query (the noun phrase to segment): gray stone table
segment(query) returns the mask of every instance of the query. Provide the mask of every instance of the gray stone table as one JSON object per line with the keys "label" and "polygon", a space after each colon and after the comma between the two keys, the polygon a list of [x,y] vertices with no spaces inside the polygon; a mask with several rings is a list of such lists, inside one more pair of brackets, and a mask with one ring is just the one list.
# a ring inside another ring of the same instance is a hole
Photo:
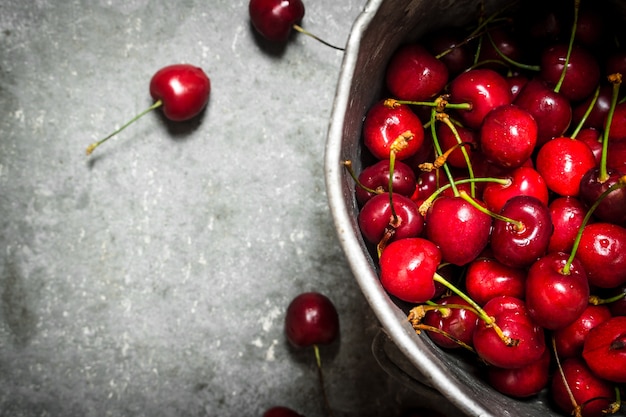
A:
{"label": "gray stone table", "polygon": [[[329,397],[337,416],[394,416],[411,403],[412,395],[378,368],[369,346],[378,326],[349,270],[335,236],[324,189],[323,158],[325,136],[342,54],[298,33],[283,49],[263,43],[250,28],[245,0],[70,0],[3,0],[0,5],[0,409],[1,417],[198,416],[260,416],[266,408],[280,403],[311,417],[323,415],[312,352],[291,350],[283,336],[283,313],[290,300],[301,291],[322,291],[335,302],[341,318],[342,340],[322,351]],[[149,78],[161,66],[185,61],[203,67],[212,79],[212,94],[205,114],[191,122],[176,124],[166,121],[156,110],[86,157],[85,146],[115,129],[152,103],[148,91]],[[309,0],[303,26],[331,42],[342,46],[365,0]]]}

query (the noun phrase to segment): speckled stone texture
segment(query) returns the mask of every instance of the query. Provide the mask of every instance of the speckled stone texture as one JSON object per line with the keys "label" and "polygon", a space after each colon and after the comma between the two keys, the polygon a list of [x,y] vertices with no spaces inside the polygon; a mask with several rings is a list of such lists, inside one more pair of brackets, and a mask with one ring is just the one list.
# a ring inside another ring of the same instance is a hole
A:
{"label": "speckled stone texture", "polygon": [[[283,312],[294,295],[311,290],[323,292],[337,304],[343,333],[339,342],[322,350],[327,388],[336,416],[395,416],[415,398],[383,373],[372,357],[370,343],[379,326],[354,281],[336,239],[325,195],[323,172],[324,143],[342,54],[298,33],[285,48],[268,45],[254,35],[248,20],[247,2],[240,0],[183,1],[111,0],[4,0],[0,6],[0,411],[1,417],[192,416],[260,416],[266,408],[280,403],[311,417],[323,415],[312,351],[293,351],[283,337]],[[161,66],[185,61],[203,67],[212,80],[212,93],[207,110],[191,122],[175,124],[152,112],[86,157],[85,146],[112,131],[151,104],[147,86],[151,76]],[[303,26],[333,43],[343,45],[365,0],[310,0]]]}

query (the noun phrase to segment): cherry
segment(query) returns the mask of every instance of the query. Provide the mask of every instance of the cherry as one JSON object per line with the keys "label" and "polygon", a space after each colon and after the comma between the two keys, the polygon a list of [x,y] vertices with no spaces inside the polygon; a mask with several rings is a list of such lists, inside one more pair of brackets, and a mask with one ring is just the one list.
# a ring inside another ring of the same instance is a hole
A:
{"label": "cherry", "polygon": [[439,246],[444,261],[460,266],[467,264],[477,257],[487,245],[492,221],[489,215],[479,210],[469,202],[460,197],[441,196],[435,199],[426,216],[425,234],[430,241]]}
{"label": "cherry", "polygon": [[477,258],[468,265],[465,275],[465,285],[467,293],[471,298],[479,304],[483,305],[491,299],[495,297],[504,295],[524,299],[526,274],[525,269],[509,267],[496,260],[491,254],[485,253]]}
{"label": "cherry", "polygon": [[589,304],[576,320],[568,325],[553,332],[555,347],[557,355],[562,359],[580,356],[583,351],[583,345],[587,335],[591,329],[612,317],[610,309],[605,305],[597,305]]}
{"label": "cherry", "polygon": [[364,144],[377,159],[389,159],[392,150],[397,148],[396,159],[403,160],[418,152],[423,142],[424,136],[424,130],[421,121],[408,105],[398,104],[391,106],[387,105],[385,101],[378,101],[368,111],[363,126]]}
{"label": "cherry", "polygon": [[435,57],[446,65],[449,76],[455,76],[465,70],[472,65],[473,58],[473,54],[463,31],[457,28],[445,28],[440,30],[436,30],[427,34],[424,39],[424,45]]}
{"label": "cherry", "polygon": [[188,64],[174,64],[160,69],[152,77],[149,86],[150,94],[155,101],[152,106],[142,112],[108,136],[90,145],[86,151],[87,155],[91,154],[97,147],[120,132],[141,117],[155,109],[161,107],[165,117],[173,121],[186,121],[196,116],[207,106],[211,88],[210,80],[201,68]]}
{"label": "cherry", "polygon": [[529,269],[526,281],[525,302],[529,315],[534,321],[545,329],[554,330],[562,328],[574,322],[587,307],[590,293],[589,285],[585,271],[581,263],[574,258],[566,274],[563,270],[568,261],[569,255],[563,252],[551,252],[533,263]]}
{"label": "cherry", "polygon": [[[584,99],[591,95],[598,84],[600,80],[600,67],[595,57],[591,53],[581,46],[574,45],[571,51],[565,75],[559,91],[566,98],[571,101],[579,101]],[[549,86],[556,87],[559,83],[566,61],[569,45],[560,43],[547,48],[543,53],[541,59],[541,78],[547,82]]]}
{"label": "cherry", "polygon": [[536,162],[536,169],[543,176],[549,189],[561,196],[578,196],[579,192],[581,179],[588,171],[596,166],[595,158],[590,148],[583,142],[573,139],[564,137],[560,137],[549,141],[542,146],[537,153]]}
{"label": "cherry", "polygon": [[[494,257],[503,264],[513,267],[524,267],[530,265],[546,253],[552,231],[552,224],[548,207],[542,202],[533,196],[517,196],[512,198],[507,202],[499,213],[504,219],[498,219],[494,221],[491,237],[491,247]],[[513,221],[505,220],[512,219]]]}
{"label": "cherry", "polygon": [[305,13],[305,8],[302,0],[250,0],[249,5],[249,13],[252,25],[262,36],[271,41],[278,42],[283,42],[287,40],[295,24],[301,21]]}
{"label": "cherry", "polygon": [[[611,104],[612,89],[610,85],[603,85],[600,90],[591,111],[587,116],[584,122],[583,126],[598,129],[604,129],[606,117],[609,111]],[[572,111],[573,122],[577,124],[581,122],[590,105],[592,104],[593,96],[591,96],[586,99],[575,106]],[[580,139],[580,135],[576,138]]]}
{"label": "cherry", "polygon": [[482,123],[486,115],[493,109],[502,105],[510,104],[512,100],[511,93],[508,83],[502,75],[493,70],[485,68],[474,69],[461,73],[452,80],[449,86],[450,98],[450,103],[470,103],[471,107],[469,110],[458,110],[459,117],[466,127],[477,129]]}
{"label": "cherry", "polygon": [[315,345],[320,345],[329,344],[335,341],[339,334],[339,318],[335,307],[331,300],[326,296],[320,293],[314,292],[306,292],[298,295],[292,300],[287,309],[285,319],[285,332],[288,340],[294,347],[307,347]]}
{"label": "cherry", "polygon": [[474,333],[473,340],[473,346],[479,357],[489,364],[502,368],[519,368],[530,364],[540,359],[546,349],[544,332],[541,327],[531,321],[523,301],[514,297],[506,296],[494,297],[484,305],[483,309],[500,327],[504,335],[517,341],[515,345],[507,346],[488,323],[480,321]]}
{"label": "cherry", "polygon": [[544,389],[548,385],[550,375],[549,368],[551,356],[547,348],[538,360],[522,367],[516,368],[501,368],[490,366],[487,370],[487,379],[491,386],[500,392],[516,398],[528,398],[534,396]]}
{"label": "cherry", "polygon": [[609,409],[615,398],[615,391],[610,383],[595,376],[583,360],[577,357],[565,359],[561,365],[562,371],[556,373],[552,380],[550,388],[551,396],[558,407],[566,413],[574,415],[574,410],[578,409],[579,413],[575,414],[584,417],[600,417],[606,415],[605,410]]}
{"label": "cherry", "polygon": [[[358,177],[358,181],[362,186],[355,187],[355,195],[360,205],[362,205],[375,195],[380,193],[389,191],[390,164],[389,160],[380,160],[372,165],[368,166],[362,170]],[[392,188],[393,192],[407,197],[411,197],[415,191],[417,181],[414,172],[410,166],[400,161],[394,161],[392,180]],[[373,189],[376,193],[369,191]]]}
{"label": "cherry", "polygon": [[626,172],[626,140],[622,140],[614,142],[610,141],[608,144],[608,155],[606,156],[607,160],[607,167],[613,168],[622,172]]}
{"label": "cherry", "polygon": [[545,82],[538,78],[534,78],[527,82],[514,101],[515,104],[529,112],[534,118],[537,124],[538,129],[537,138],[537,145],[539,146],[556,137],[562,136],[568,128],[572,120],[572,108],[570,102],[562,95],[547,86]]}
{"label": "cherry", "polygon": [[519,93],[524,87],[528,83],[529,79],[526,75],[518,74],[516,75],[511,75],[506,78],[510,88],[512,100],[514,103]]}
{"label": "cherry", "polygon": [[441,148],[444,150],[450,149],[456,146],[456,147],[447,157],[446,161],[451,167],[458,168],[468,168],[468,163],[463,152],[463,148],[465,150],[470,160],[470,164],[475,153],[474,148],[478,148],[478,135],[477,131],[460,126],[455,128],[460,140],[463,144],[464,148],[458,146],[458,141],[453,131],[445,123],[440,123],[437,127],[437,135]]}
{"label": "cherry", "polygon": [[275,406],[268,409],[264,412],[262,417],[304,417],[292,409],[287,407],[281,406]]}
{"label": "cherry", "polygon": [[[485,34],[477,62],[483,62],[482,68],[490,68],[503,73],[507,68],[503,55],[510,60],[520,62],[523,60],[523,50],[516,38],[511,32],[510,28],[506,28],[499,26],[492,28]],[[503,65],[494,64],[493,62],[502,62]]]}
{"label": "cherry", "polygon": [[397,240],[392,242],[384,248],[380,257],[380,278],[383,288],[394,296],[402,300],[413,303],[422,303],[431,299],[435,293],[435,282],[433,278],[441,259],[441,252],[435,244],[428,240],[419,237]]}
{"label": "cherry", "polygon": [[606,380],[617,383],[626,383],[626,346],[626,316],[616,316],[605,321],[590,330],[584,342],[583,351],[582,355],[586,363],[593,372],[600,377]]}
{"label": "cherry", "polygon": [[438,331],[426,329],[430,338],[439,346],[443,348],[452,349],[460,348],[462,344],[470,347],[472,343],[473,333],[479,320],[477,315],[469,308],[462,308],[463,306],[472,307],[469,303],[458,295],[448,295],[437,300],[438,307],[428,310],[425,315],[422,323]]}
{"label": "cherry", "polygon": [[585,205],[577,198],[573,197],[559,197],[554,199],[550,203],[549,208],[553,226],[553,232],[550,238],[548,249],[551,252],[567,252],[571,251],[579,229],[583,223],[583,220],[587,212]]}
{"label": "cherry", "polygon": [[421,44],[411,43],[398,48],[391,57],[386,70],[386,85],[392,96],[400,100],[423,101],[432,98],[442,91],[448,80],[448,71],[446,65],[437,59]]}
{"label": "cherry", "polygon": [[594,128],[583,128],[577,133],[576,139],[581,141],[588,145],[595,157],[597,166],[601,164],[602,152],[603,145],[600,131]]}
{"label": "cherry", "polygon": [[626,102],[621,102],[616,105],[608,131],[608,136],[609,140],[614,141],[620,141],[626,139]]}
{"label": "cherry", "polygon": [[[623,174],[615,169],[609,168],[605,171],[606,177],[601,179],[601,172],[600,168],[594,168],[585,173],[581,180],[580,187],[579,198],[589,207],[593,205],[599,197],[613,185],[619,182]],[[626,187],[612,190],[595,208],[593,214],[598,220],[626,226]]]}
{"label": "cherry", "polygon": [[516,168],[525,163],[533,153],[537,140],[537,123],[529,112],[513,104],[509,104],[495,108],[486,115],[480,130],[480,148],[489,162],[505,168]]}
{"label": "cherry", "polygon": [[482,197],[488,209],[496,213],[500,212],[505,203],[515,196],[524,195],[531,196],[536,198],[543,203],[547,205],[549,201],[548,189],[544,179],[533,167],[523,166],[515,169],[502,176],[510,181],[506,184],[501,184],[494,182],[489,183],[485,186]]}
{"label": "cherry", "polygon": [[[424,219],[419,212],[418,207],[414,201],[407,197],[397,194],[393,194],[391,200],[388,192],[373,197],[365,203],[358,215],[358,223],[363,236],[369,243],[378,244],[385,238],[386,233],[392,233],[387,240],[390,241],[410,237],[415,237],[420,236],[424,228]],[[391,201],[393,201],[394,212],[392,212],[392,205]]]}
{"label": "cherry", "polygon": [[603,222],[589,224],[584,227],[576,255],[582,264],[587,274],[588,279],[591,285],[603,288],[614,288],[626,283],[626,228],[614,224]]}

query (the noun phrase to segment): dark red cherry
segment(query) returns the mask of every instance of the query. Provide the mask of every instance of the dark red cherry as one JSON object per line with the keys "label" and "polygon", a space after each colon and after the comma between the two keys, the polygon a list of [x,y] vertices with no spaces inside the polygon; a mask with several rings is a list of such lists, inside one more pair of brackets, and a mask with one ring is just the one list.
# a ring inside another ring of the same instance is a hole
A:
{"label": "dark red cherry", "polygon": [[[592,168],[581,178],[579,198],[589,207],[594,204],[601,194],[608,190],[608,188],[617,183],[623,174],[615,169],[609,168],[606,170],[607,178],[600,179],[601,172],[599,168]],[[626,226],[626,188],[622,187],[614,190],[607,194],[594,210],[593,214],[598,220]]]}
{"label": "dark red cherry", "polygon": [[268,409],[264,412],[263,417],[304,417],[292,409],[287,407],[281,406],[275,406]]}
{"label": "dark red cherry", "polygon": [[389,241],[410,237],[416,237],[422,234],[424,227],[424,219],[419,212],[419,208],[415,202],[409,198],[394,193],[392,199],[397,219],[394,219],[391,207],[391,201],[388,193],[383,193],[375,196],[368,200],[361,209],[358,215],[358,223],[363,236],[365,240],[372,244],[376,244],[380,243],[391,225],[393,229],[393,234]]}
{"label": "dark red cherry", "polygon": [[540,359],[525,366],[518,368],[507,369],[490,366],[487,370],[487,379],[491,386],[502,393],[515,398],[528,398],[536,395],[548,385],[550,376],[550,351],[546,349]]}
{"label": "dark red cherry", "polygon": [[443,260],[459,266],[465,265],[475,259],[487,245],[492,222],[490,216],[479,210],[467,201],[460,197],[439,196],[433,203],[427,213],[425,231],[426,237],[440,248]]}
{"label": "dark red cherry", "polygon": [[626,344],[626,316],[616,316],[605,321],[590,330],[585,340],[582,354],[585,361],[594,374],[608,381],[616,383],[626,383]]}
{"label": "dark red cherry", "polygon": [[529,112],[513,104],[496,107],[486,115],[480,130],[480,148],[489,162],[504,168],[516,168],[523,165],[531,156],[537,142],[537,123]]}
{"label": "dark red cherry", "polygon": [[294,347],[306,347],[316,345],[321,345],[333,343],[337,338],[339,334],[339,319],[337,311],[331,300],[326,296],[320,293],[314,292],[306,292],[298,295],[291,301],[287,309],[285,319],[285,332],[288,340]]}
{"label": "dark red cherry", "polygon": [[484,305],[483,309],[489,316],[494,318],[496,323],[501,329],[504,334],[517,342],[515,346],[507,346],[503,340],[497,335],[493,327],[481,320],[474,332],[473,345],[479,357],[489,364],[502,368],[519,368],[530,364],[540,359],[546,349],[544,330],[530,319],[523,301],[514,297],[500,296],[492,299]]}
{"label": "dark red cherry", "polygon": [[524,87],[528,83],[529,79],[528,77],[521,74],[516,74],[518,75],[513,75],[506,77],[508,83],[511,91],[511,95],[513,103],[517,97],[519,93]]}
{"label": "dark red cherry", "polygon": [[463,148],[459,147],[457,139],[450,127],[443,123],[440,123],[437,127],[437,137],[443,152],[457,146],[457,148],[450,153],[445,161],[452,167],[465,169],[469,166],[462,149],[465,149],[467,155],[471,162],[478,146],[478,134],[475,130],[466,128],[461,126],[456,126],[455,128],[461,142],[464,143]]}
{"label": "dark red cherry", "polygon": [[587,210],[583,203],[578,198],[572,197],[560,197],[553,199],[550,203],[549,208],[553,226],[553,232],[550,238],[548,249],[551,252],[570,252],[572,248],[577,234],[583,223]]}
{"label": "dark red cherry", "polygon": [[423,303],[431,299],[434,295],[436,290],[434,276],[441,261],[441,253],[438,247],[428,240],[419,237],[403,239],[392,242],[384,248],[379,261],[381,286],[392,295],[410,303]]}
{"label": "dark red cherry", "polygon": [[449,76],[455,76],[472,65],[473,59],[473,54],[471,49],[467,43],[463,43],[466,34],[461,30],[456,28],[443,28],[445,29],[435,30],[427,34],[424,39],[424,44],[432,54],[439,57],[438,59],[446,65]]}
{"label": "dark red cherry", "polygon": [[602,154],[602,144],[601,131],[594,128],[582,128],[578,133],[576,139],[581,141],[587,144],[592,151],[596,160],[596,164],[599,166],[601,162]]}
{"label": "dark red cherry", "polygon": [[607,163],[607,167],[613,168],[621,172],[626,172],[626,140],[615,141],[609,141],[608,148]]}
{"label": "dark red cherry", "polygon": [[468,296],[480,305],[483,305],[491,299],[495,297],[505,295],[523,299],[525,291],[526,270],[521,268],[515,268],[507,266],[496,260],[489,254],[483,254],[469,264],[466,271],[465,278],[465,285]]}
{"label": "dark red cherry", "polygon": [[283,42],[287,40],[293,28],[293,25],[298,23],[304,17],[305,9],[303,2],[300,0],[250,0],[249,5],[249,13],[252,25],[262,36],[271,41],[276,42]]}
{"label": "dark red cherry", "polygon": [[391,57],[386,70],[386,84],[388,89],[393,97],[401,100],[418,101],[425,101],[441,93],[448,80],[448,71],[446,65],[435,57],[421,44],[412,43],[400,46]]}
{"label": "dark red cherry", "polygon": [[614,301],[608,304],[610,310],[612,315],[617,316],[626,316],[626,283],[616,288],[612,289],[610,295],[616,297],[620,296],[621,297]]}
{"label": "dark red cherry", "polygon": [[537,145],[540,146],[553,138],[561,136],[564,134],[570,125],[572,118],[572,108],[569,100],[546,85],[544,81],[538,78],[534,78],[527,82],[523,89],[520,91],[515,99],[514,104],[528,111],[534,118],[537,124],[538,129],[537,138]]}
{"label": "dark red cherry", "polygon": [[[575,45],[571,50],[567,67],[566,74],[559,92],[569,100],[574,101],[579,101],[584,99],[591,95],[599,83],[601,74],[599,65],[594,55],[586,49],[580,46]],[[547,48],[543,53],[541,59],[541,76],[551,87],[555,87],[559,82],[563,70],[565,66],[568,50],[568,44],[560,43]]]}
{"label": "dark red cherry", "polygon": [[[608,84],[601,87],[599,94],[591,111],[585,120],[583,126],[603,130],[605,126],[606,117],[609,111],[611,105],[612,87]],[[574,124],[578,125],[587,111],[593,99],[593,95],[581,102],[576,104],[572,111],[572,120]],[[576,138],[580,139],[580,135]]]}
{"label": "dark red cherry", "polygon": [[494,220],[491,236],[491,249],[495,258],[500,262],[511,267],[524,267],[530,265],[547,252],[550,237],[553,228],[548,207],[544,203],[532,196],[517,196],[510,199],[503,207],[499,214],[518,223],[515,223],[499,219]]}
{"label": "dark red cherry", "polygon": [[586,272],[591,285],[602,288],[614,288],[626,283],[626,228],[614,224],[603,222],[599,222],[586,225],[583,231],[581,239],[576,254],[576,258],[580,260]]}
{"label": "dark red cherry", "polygon": [[588,171],[596,166],[595,158],[590,148],[583,142],[574,139],[563,137],[550,140],[539,149],[536,159],[536,169],[543,176],[549,189],[561,196],[578,196],[579,192],[581,179]]}
{"label": "dark red cherry", "polygon": [[511,171],[502,177],[511,181],[505,185],[493,182],[486,185],[483,192],[483,199],[487,207],[494,212],[500,212],[505,203],[514,197],[521,195],[533,196],[545,204],[548,204],[549,199],[548,188],[543,178],[534,168],[526,166],[522,166]]}
{"label": "dark red cherry", "polygon": [[428,310],[421,323],[440,330],[443,334],[433,331],[427,331],[428,336],[439,346],[443,348],[452,349],[460,348],[461,346],[457,341],[461,342],[468,346],[472,346],[473,333],[479,320],[476,314],[470,310],[457,307],[456,306],[469,306],[469,303],[457,295],[449,295],[441,298],[435,301],[439,306],[456,305],[445,309]]}
{"label": "dark red cherry", "polygon": [[495,108],[503,105],[510,104],[512,100],[510,88],[504,77],[497,72],[490,69],[473,69],[460,74],[452,80],[449,86],[450,96],[450,103],[468,103],[472,106],[470,110],[459,110],[458,113],[460,119],[466,127],[477,129],[482,123],[486,115]]}
{"label": "dark red cherry", "polygon": [[529,315],[533,321],[546,329],[553,330],[562,328],[574,322],[587,307],[590,293],[588,280],[582,264],[575,258],[570,266],[569,272],[565,273],[563,269],[569,259],[569,254],[562,252],[552,252],[535,261],[528,271],[525,290],[525,302]]}
{"label": "dark red cherry", "polygon": [[606,415],[605,411],[615,400],[615,392],[613,386],[608,382],[594,375],[593,373],[581,358],[574,357],[565,359],[562,363],[562,367],[563,377],[560,372],[555,372],[550,388],[550,394],[559,409],[568,415],[573,412],[575,407],[572,403],[570,393],[572,394],[576,403],[580,408],[580,417],[601,417]]}
{"label": "dark red cherry", "polygon": [[[364,186],[370,189],[382,192],[387,192],[389,187],[390,167],[389,160],[381,160],[365,168],[361,172],[358,177],[359,182]],[[392,182],[393,192],[407,197],[411,197],[415,191],[416,185],[416,178],[413,169],[406,164],[400,161],[395,161],[394,165]],[[358,202],[362,205],[375,195],[368,191],[357,185],[355,189],[355,194]]]}
{"label": "dark red cherry", "polygon": [[[506,73],[510,66],[501,55],[505,56],[509,59],[518,62],[524,62],[523,49],[516,38],[509,29],[501,26],[497,26],[490,29],[487,34],[483,37],[483,41],[477,62],[483,62],[482,68],[490,68],[499,72]],[[499,63],[486,62],[488,61],[498,61]]]}
{"label": "dark red cherry", "polygon": [[367,112],[363,127],[364,144],[377,159],[389,159],[394,144],[399,137],[405,136],[407,146],[397,151],[396,156],[397,160],[405,159],[418,152],[423,143],[424,135],[424,130],[420,120],[411,109],[408,105],[401,104],[391,107],[385,104],[384,101],[379,101],[372,106]]}
{"label": "dark red cherry", "polygon": [[553,332],[556,352],[561,359],[572,357],[579,357],[583,351],[583,345],[589,331],[601,323],[612,317],[610,310],[606,305],[595,305],[589,304],[575,321],[564,327]]}
{"label": "dark red cherry", "polygon": [[[621,102],[616,104],[612,118],[609,130],[608,137],[610,141],[621,141],[626,139],[626,102]],[[606,126],[606,118],[603,127]]]}

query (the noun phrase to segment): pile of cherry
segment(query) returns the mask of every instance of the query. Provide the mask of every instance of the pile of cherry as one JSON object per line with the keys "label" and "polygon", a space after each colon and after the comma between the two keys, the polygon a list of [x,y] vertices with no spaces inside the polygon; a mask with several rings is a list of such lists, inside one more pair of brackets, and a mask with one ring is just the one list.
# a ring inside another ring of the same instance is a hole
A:
{"label": "pile of cherry", "polygon": [[469,28],[446,28],[399,47],[389,61],[385,77],[385,96],[368,110],[363,125],[363,170],[356,174],[350,160],[344,163],[355,179],[361,233],[378,262],[381,283],[388,293],[410,306],[408,318],[418,333],[423,331],[444,350],[466,349],[475,357],[487,380],[497,391],[516,398],[529,398],[546,391],[554,408],[583,417],[619,413],[626,381],[626,90],[620,86],[626,73],[626,45],[621,49],[622,35],[613,33],[607,3],[565,0],[502,10],[495,14],[485,14]]}

